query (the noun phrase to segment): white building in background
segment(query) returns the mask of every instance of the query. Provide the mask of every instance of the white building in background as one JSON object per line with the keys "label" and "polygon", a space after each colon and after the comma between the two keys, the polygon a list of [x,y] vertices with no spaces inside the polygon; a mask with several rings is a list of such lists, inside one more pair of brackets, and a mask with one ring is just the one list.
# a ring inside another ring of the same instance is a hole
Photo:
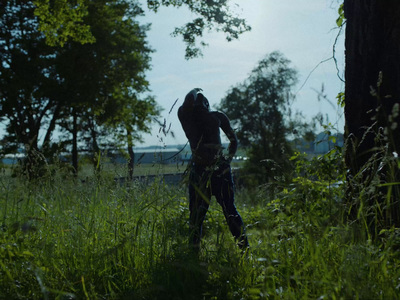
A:
{"label": "white building in background", "polygon": [[[135,159],[134,157],[135,164],[166,164],[179,162],[184,161],[190,159],[191,153],[184,149],[176,147],[168,147],[164,148],[158,147],[152,147],[148,148],[138,148],[134,149]],[[127,153],[123,154],[119,151],[111,151],[107,153],[107,157],[114,163],[124,164],[127,163]]]}
{"label": "white building in background", "polygon": [[324,132],[321,132],[316,136],[314,144],[314,153],[317,154],[323,154],[328,152],[336,146],[342,147],[344,143],[344,137],[341,133],[330,135]]}

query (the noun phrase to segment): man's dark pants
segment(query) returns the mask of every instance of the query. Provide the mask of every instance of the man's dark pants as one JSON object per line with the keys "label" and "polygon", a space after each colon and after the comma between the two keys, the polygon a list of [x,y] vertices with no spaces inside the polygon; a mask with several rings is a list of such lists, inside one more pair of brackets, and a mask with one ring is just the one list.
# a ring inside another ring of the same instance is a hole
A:
{"label": "man's dark pants", "polygon": [[214,167],[206,167],[193,164],[190,173],[189,184],[190,232],[190,242],[197,248],[199,248],[202,231],[202,225],[209,207],[211,196],[214,195],[217,201],[221,206],[231,232],[238,242],[238,244],[241,248],[248,247],[248,242],[244,230],[243,221],[234,204],[234,184],[230,166],[228,162],[224,162]]}

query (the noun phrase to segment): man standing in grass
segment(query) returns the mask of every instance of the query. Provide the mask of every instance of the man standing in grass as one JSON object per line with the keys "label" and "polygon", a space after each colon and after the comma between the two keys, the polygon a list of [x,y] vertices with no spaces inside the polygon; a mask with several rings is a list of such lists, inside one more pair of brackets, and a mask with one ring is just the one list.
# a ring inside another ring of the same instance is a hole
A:
{"label": "man standing in grass", "polygon": [[[189,179],[189,201],[190,217],[189,221],[190,231],[190,242],[197,249],[199,249],[202,230],[202,225],[209,207],[211,196],[214,195],[217,201],[221,206],[231,232],[237,241],[240,248],[244,249],[249,246],[242,219],[237,210],[234,204],[234,185],[231,170],[230,163],[236,152],[238,143],[237,138],[230,124],[228,117],[223,113],[215,111],[210,111],[208,100],[204,96],[199,88],[195,88],[186,95],[183,105],[178,109],[178,116],[184,131],[189,141],[192,153],[192,158]],[[228,149],[228,155],[224,155],[220,134],[220,127],[226,135],[230,142]]]}

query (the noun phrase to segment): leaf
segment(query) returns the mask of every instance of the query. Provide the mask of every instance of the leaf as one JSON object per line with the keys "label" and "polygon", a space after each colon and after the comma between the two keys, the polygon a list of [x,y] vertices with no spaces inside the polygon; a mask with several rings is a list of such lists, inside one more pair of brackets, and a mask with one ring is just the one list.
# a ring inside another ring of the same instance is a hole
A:
{"label": "leaf", "polygon": [[344,13],[344,4],[342,3],[339,7],[338,12],[339,16],[336,21],[337,26],[339,27],[343,26],[345,18]]}
{"label": "leaf", "polygon": [[338,17],[336,21],[337,26],[340,27],[343,25],[343,21],[344,21],[342,17]]}
{"label": "leaf", "polygon": [[330,136],[329,139],[329,141],[332,141],[332,143],[336,143],[336,137],[334,136]]}
{"label": "leaf", "polygon": [[26,250],[22,252],[22,255],[26,257],[28,256],[32,257],[35,255],[31,252]]}
{"label": "leaf", "polygon": [[337,96],[336,95],[337,103],[342,109],[345,105],[345,93],[343,92],[339,92]]}

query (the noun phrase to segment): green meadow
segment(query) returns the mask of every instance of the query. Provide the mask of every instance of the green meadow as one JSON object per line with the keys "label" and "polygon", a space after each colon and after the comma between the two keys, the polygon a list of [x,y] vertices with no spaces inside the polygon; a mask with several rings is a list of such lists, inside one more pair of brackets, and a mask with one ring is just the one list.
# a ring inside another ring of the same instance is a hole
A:
{"label": "green meadow", "polygon": [[346,222],[347,209],[343,202],[344,185],[320,178],[309,179],[302,175],[273,193],[267,186],[250,189],[237,187],[236,204],[244,220],[251,247],[245,252],[241,252],[230,234],[220,207],[213,198],[204,226],[204,234],[200,254],[194,255],[187,242],[188,222],[188,202],[185,184],[169,186],[161,180],[145,185],[137,181],[116,183],[112,174],[105,172],[95,177],[87,177],[84,181],[71,178],[55,170],[50,175],[29,183],[22,177],[11,177],[5,171],[0,178],[0,225],[0,299],[396,299],[400,298],[400,275],[399,260],[400,232],[394,228],[381,232],[373,241],[363,222]]}

